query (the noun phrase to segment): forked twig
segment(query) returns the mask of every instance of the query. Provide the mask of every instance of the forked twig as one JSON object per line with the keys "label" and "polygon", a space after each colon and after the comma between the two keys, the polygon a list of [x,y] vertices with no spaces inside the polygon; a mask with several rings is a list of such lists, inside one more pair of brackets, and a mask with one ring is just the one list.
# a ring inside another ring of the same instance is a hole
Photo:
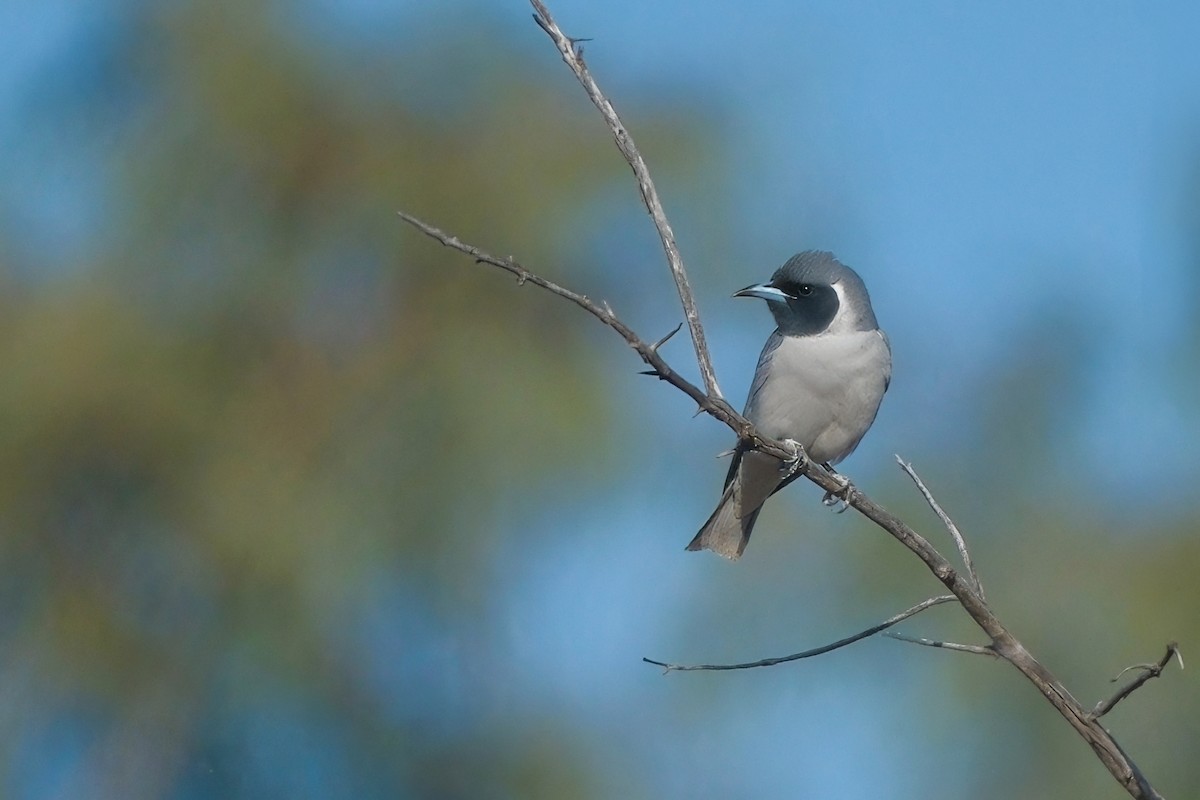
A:
{"label": "forked twig", "polygon": [[952,536],[969,577],[976,591],[982,600],[986,601],[983,588],[964,538],[957,526],[947,513],[943,510],[909,462],[906,462],[897,454],[895,457],[900,467],[912,480],[930,507],[939,518]]}
{"label": "forked twig", "polygon": [[[541,0],[531,0],[539,26],[548,34],[608,124],[621,151],[635,173],[645,201],[658,229],[684,310],[705,387],[704,391],[675,373],[652,345],[646,343],[608,309],[577,293],[534,275],[511,259],[498,259],[402,212],[402,219],[445,245],[515,274],[520,282],[531,282],[577,304],[621,335],[658,376],[690,396],[703,411],[728,425],[745,445],[785,461],[795,456],[793,448],[763,436],[721,397],[688,281],[670,228],[643,160],[620,120],[586,68],[574,40],[562,33]],[[1158,665],[1144,665],[1148,672],[1092,714],[1085,710],[1058,679],[1028,652],[1024,645],[1009,632],[986,603],[962,536],[932,499],[910,467],[906,469],[955,538],[967,574],[963,576],[919,533],[857,489],[847,503],[914,553],[959,602],[962,607],[992,642],[989,646],[996,656],[1008,662],[1036,687],[1089,746],[1121,786],[1135,798],[1161,798],[1150,782],[1096,718],[1162,670]],[[762,666],[826,652],[878,632],[881,627],[806,653],[742,665],[702,665],[690,667],[651,662],[668,669],[732,669]],[[827,492],[841,490],[844,486],[806,458],[796,470]]]}
{"label": "forked twig", "polygon": [[1180,669],[1184,668],[1183,657],[1176,642],[1169,642],[1166,647],[1166,651],[1158,662],[1132,665],[1124,669],[1113,678],[1111,682],[1116,682],[1126,673],[1133,670],[1139,670],[1143,672],[1120,689],[1110,698],[1097,704],[1091,713],[1092,719],[1098,719],[1108,713],[1119,703],[1151,679],[1159,677],[1169,662],[1174,658],[1178,660]]}
{"label": "forked twig", "polygon": [[[964,577],[921,535],[858,489],[849,497],[849,504],[915,554],[952,593],[971,618],[989,636],[996,654],[1012,665],[1035,686],[1092,749],[1107,769],[1134,798],[1161,798],[1107,730],[1079,704],[1062,683],[1027,651],[987,606],[970,576]],[[518,276],[518,281],[532,283],[575,303],[618,333],[661,378],[687,394],[705,412],[726,424],[754,448],[786,462],[796,456],[795,450],[785,443],[763,437],[752,424],[720,398],[712,398],[672,370],[660,354],[611,313],[584,296],[533,274],[511,258],[501,260],[401,211],[400,218],[445,245]],[[808,459],[803,459],[796,470],[826,491],[842,490],[843,485]]]}

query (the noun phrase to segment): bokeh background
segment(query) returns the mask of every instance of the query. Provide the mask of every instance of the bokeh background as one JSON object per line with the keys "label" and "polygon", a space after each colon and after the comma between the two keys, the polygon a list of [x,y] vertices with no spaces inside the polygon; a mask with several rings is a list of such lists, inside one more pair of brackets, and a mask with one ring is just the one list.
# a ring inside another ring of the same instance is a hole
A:
{"label": "bokeh background", "polygon": [[[642,365],[616,337],[571,306],[433,244],[396,220],[400,207],[602,300],[650,339],[682,319],[653,231],[605,128],[520,0],[417,2],[410,0],[9,0],[0,9],[0,794],[5,798],[1118,798],[1124,793],[1036,692],[1001,664],[882,639],[770,671],[662,675],[639,658],[716,662],[779,655],[828,642],[889,616],[940,588],[912,556],[854,514],[830,515],[807,484],[771,502],[741,563],[682,551],[717,499],[730,434],[664,384],[636,375]],[[945,548],[943,533],[892,460],[911,459],[968,535],[997,613],[1089,705],[1124,665],[1156,659],[1171,638],[1200,658],[1200,506],[1195,489],[1200,415],[1200,55],[1196,4],[727,2],[554,0],[551,10],[584,51],[651,163],[692,275],[725,392],[739,403],[771,321],[760,303],[729,299],[801,248],[830,248],[864,275],[895,350],[894,381],[876,426],[844,470]],[[1200,692],[1193,671],[1170,670],[1107,718],[1119,740],[1167,796],[1200,798]],[[980,641],[955,607],[942,606],[904,625],[907,633]],[[664,350],[678,370],[696,375],[682,334]]]}

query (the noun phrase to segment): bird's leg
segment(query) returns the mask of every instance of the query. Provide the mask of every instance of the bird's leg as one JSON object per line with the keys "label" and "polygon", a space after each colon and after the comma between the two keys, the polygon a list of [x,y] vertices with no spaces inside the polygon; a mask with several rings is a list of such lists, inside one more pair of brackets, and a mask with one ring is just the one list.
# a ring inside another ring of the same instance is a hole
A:
{"label": "bird's leg", "polygon": [[800,470],[808,459],[803,447],[797,440],[788,438],[782,440],[783,444],[788,445],[792,451],[792,455],[782,462],[782,466],[787,470],[783,480],[788,481]]}
{"label": "bird's leg", "polygon": [[849,479],[837,472],[831,464],[827,462],[822,465],[840,485],[839,489],[832,491],[827,491],[822,499],[822,504],[829,508],[840,504],[841,507],[836,509],[836,513],[843,513],[849,506],[849,497],[854,488]]}

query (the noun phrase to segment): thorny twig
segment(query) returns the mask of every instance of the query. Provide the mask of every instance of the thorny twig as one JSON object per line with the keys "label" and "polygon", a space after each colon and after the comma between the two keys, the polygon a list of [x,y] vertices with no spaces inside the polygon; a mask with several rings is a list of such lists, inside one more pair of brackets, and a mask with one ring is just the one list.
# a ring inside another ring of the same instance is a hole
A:
{"label": "thorny twig", "polygon": [[[948,588],[971,618],[992,640],[991,648],[1030,680],[1093,750],[1112,775],[1135,798],[1161,798],[1104,727],[1078,703],[1062,683],[1028,652],[986,605],[971,579],[963,577],[926,539],[858,489],[849,496],[849,505],[887,532],[921,559],[934,576]],[[692,397],[702,411],[723,422],[756,449],[785,461],[796,458],[797,451],[789,444],[762,437],[750,422],[732,409],[723,399],[710,397],[674,371],[656,351],[616,317],[585,296],[537,276],[511,258],[497,258],[401,211],[400,218],[443,244],[517,276],[519,281],[531,283],[573,302],[616,331],[661,378]],[[797,471],[826,491],[840,490],[843,484],[806,457],[798,463]]]}
{"label": "thorny twig", "polygon": [[[610,311],[581,295],[537,276],[510,259],[498,259],[405,213],[400,214],[405,221],[447,246],[517,275],[519,282],[531,282],[573,302],[616,331],[660,377],[691,397],[701,410],[728,425],[745,445],[785,461],[796,456],[792,446],[764,437],[721,397],[683,265],[645,165],[612,107],[596,85],[571,38],[562,33],[541,0],[530,0],[536,11],[535,20],[550,37],[608,123],[621,150],[637,176],[643,196],[658,228],[684,309],[705,387],[703,391],[674,372],[652,345],[647,344]],[[914,553],[959,602],[963,609],[989,638],[996,656],[1008,662],[1034,685],[1089,746],[1121,786],[1134,798],[1162,798],[1144,775],[1092,713],[1085,710],[1060,681],[1029,653],[1022,643],[1013,636],[987,606],[970,565],[965,578],[923,537],[858,489],[848,496],[847,503]],[[842,488],[842,484],[821,467],[804,458],[797,470],[828,493]],[[959,536],[955,538],[966,563],[966,549]]]}
{"label": "thorny twig", "polygon": [[1097,704],[1090,714],[1093,719],[1098,719],[1108,713],[1119,703],[1151,679],[1159,677],[1169,662],[1174,658],[1178,660],[1180,669],[1184,668],[1183,657],[1176,642],[1171,642],[1167,644],[1165,653],[1158,662],[1132,665],[1126,668],[1113,678],[1111,682],[1116,682],[1127,672],[1134,670],[1142,670],[1141,674],[1120,689],[1110,698]]}

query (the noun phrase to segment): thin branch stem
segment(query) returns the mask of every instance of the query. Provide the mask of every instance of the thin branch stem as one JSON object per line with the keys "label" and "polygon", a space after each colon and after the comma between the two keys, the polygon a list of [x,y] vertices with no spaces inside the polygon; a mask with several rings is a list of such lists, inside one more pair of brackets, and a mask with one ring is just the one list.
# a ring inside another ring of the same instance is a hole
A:
{"label": "thin branch stem", "polygon": [[560,29],[543,2],[539,0],[530,0],[535,10],[534,19],[554,43],[564,61],[572,71],[612,132],[616,144],[636,177],[643,201],[658,232],[682,306],[693,344],[706,393],[713,398],[722,398],[715,374],[696,303],[676,241],[646,164],[627,129],[591,74],[576,43],[582,40],[570,38]]}
{"label": "thin branch stem", "polygon": [[1091,713],[1092,719],[1098,719],[1108,713],[1119,703],[1151,679],[1159,677],[1169,662],[1174,658],[1178,660],[1181,669],[1183,669],[1183,660],[1182,655],[1176,642],[1169,642],[1166,647],[1166,652],[1158,662],[1133,665],[1124,669],[1112,679],[1114,683],[1127,672],[1134,670],[1142,670],[1141,674],[1120,689],[1110,698],[1097,704]]}
{"label": "thin branch stem", "polygon": [[720,671],[737,670],[771,666],[821,655],[849,645],[874,635],[927,609],[940,604],[954,601],[955,597],[951,595],[943,595],[928,599],[868,629],[826,645],[785,656],[764,659],[752,662],[718,665],[679,665],[643,658],[644,662],[664,668],[664,672],[681,671]]}
{"label": "thin branch stem", "polygon": [[[678,388],[694,400],[702,411],[727,424],[742,439],[758,450],[786,461],[795,458],[795,449],[790,445],[759,435],[750,422],[737,412],[723,398],[710,396],[674,371],[656,350],[663,340],[652,344],[643,340],[608,309],[588,297],[535,274],[511,257],[499,258],[403,211],[396,213],[405,222],[445,246],[470,256],[477,262],[497,267],[516,276],[519,285],[532,284],[572,302],[618,333],[652,369],[650,373]],[[805,465],[801,469],[826,490],[838,489],[841,485],[823,470],[804,459]]]}
{"label": "thin branch stem", "polygon": [[896,632],[888,631],[882,635],[900,641],[924,646],[987,656],[999,659],[998,655],[992,647],[984,645],[974,645],[957,643],[920,637],[912,637]]}
{"label": "thin branch stem", "polygon": [[964,538],[956,524],[941,507],[909,462],[906,462],[897,454],[895,457],[902,470],[910,477],[930,507],[942,522],[949,532],[955,543],[963,563],[976,591],[982,600],[986,600],[983,588]]}
{"label": "thin branch stem", "polygon": [[[1162,798],[1111,735],[1050,671],[1034,658],[990,610],[970,577],[964,578],[923,536],[856,488],[848,494],[848,504],[896,539],[923,561],[928,569],[959,601],[964,610],[989,638],[997,655],[1010,663],[1030,681],[1087,743],[1116,780],[1135,798]],[[660,377],[693,398],[701,410],[726,424],[753,448],[785,461],[797,457],[794,446],[764,437],[722,398],[712,398],[676,373],[655,350],[607,310],[584,296],[537,276],[511,258],[499,259],[401,211],[400,218],[444,245],[516,275],[520,283],[533,283],[578,305],[617,332]],[[827,492],[846,490],[844,484],[807,458],[801,458],[796,470]]]}
{"label": "thin branch stem", "polygon": [[675,373],[652,345],[647,344],[603,305],[533,274],[512,259],[498,259],[402,212],[403,220],[445,245],[516,275],[520,283],[531,282],[576,304],[621,335],[660,379],[668,382],[691,397],[701,410],[728,425],[744,445],[787,462],[797,460],[797,471],[827,492],[846,493],[847,503],[914,553],[949,591],[991,641],[990,648],[1030,681],[1089,745],[1105,767],[1133,798],[1162,798],[1111,735],[1029,651],[1006,628],[986,604],[960,534],[955,540],[964,559],[965,579],[923,536],[857,489],[847,492],[844,483],[785,443],[762,436],[751,423],[733,409],[719,393],[697,311],[673,236],[645,165],[620,121],[588,72],[572,40],[560,31],[541,0],[531,0],[539,26],[548,34],[609,125],[618,144],[638,179],[639,187],[657,227],[680,295],[706,389],[702,390]]}

